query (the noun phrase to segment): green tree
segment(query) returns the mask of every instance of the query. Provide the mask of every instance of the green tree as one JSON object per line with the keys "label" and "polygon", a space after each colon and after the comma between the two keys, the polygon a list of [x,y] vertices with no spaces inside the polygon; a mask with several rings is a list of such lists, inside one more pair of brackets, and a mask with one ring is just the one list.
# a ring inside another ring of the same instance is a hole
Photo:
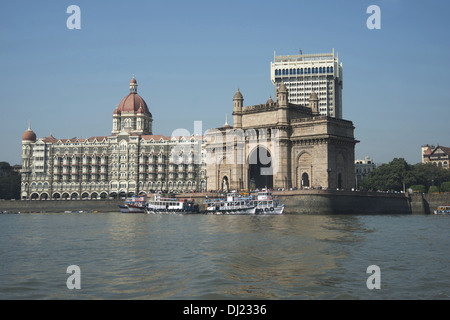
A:
{"label": "green tree", "polygon": [[20,175],[14,172],[8,162],[0,162],[0,199],[20,199]]}
{"label": "green tree", "polygon": [[438,193],[439,191],[439,190],[438,186],[430,186],[429,191],[428,189],[428,193]]}
{"label": "green tree", "polygon": [[450,192],[450,181],[445,181],[447,182],[443,182],[440,187],[440,191],[443,192]]}
{"label": "green tree", "polygon": [[425,193],[427,189],[426,188],[424,185],[415,185],[408,187],[414,191],[414,192]]}
{"label": "green tree", "polygon": [[383,164],[371,172],[367,178],[363,181],[362,186],[363,190],[402,191],[405,186],[405,188],[416,183],[416,178],[413,172],[413,167],[406,162],[404,158],[395,158],[387,164]]}
{"label": "green tree", "polygon": [[413,166],[413,173],[417,180],[417,184],[423,184],[427,190],[432,186],[440,186],[442,182],[450,181],[450,170],[435,166],[430,163],[423,164],[425,163],[419,163]]}

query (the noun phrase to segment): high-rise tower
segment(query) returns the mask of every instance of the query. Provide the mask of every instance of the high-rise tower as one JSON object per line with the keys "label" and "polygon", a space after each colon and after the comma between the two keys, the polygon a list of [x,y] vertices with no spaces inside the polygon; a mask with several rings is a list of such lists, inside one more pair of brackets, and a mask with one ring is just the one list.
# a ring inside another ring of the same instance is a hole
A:
{"label": "high-rise tower", "polygon": [[335,54],[333,49],[333,53],[319,54],[303,54],[301,51],[299,55],[274,56],[274,60],[271,64],[271,79],[275,87],[275,93],[283,82],[289,91],[288,101],[290,103],[307,106],[312,93],[315,92],[318,98],[318,110],[321,115],[325,115],[337,118],[342,118],[342,100],[343,78],[342,63],[339,63],[338,58]]}

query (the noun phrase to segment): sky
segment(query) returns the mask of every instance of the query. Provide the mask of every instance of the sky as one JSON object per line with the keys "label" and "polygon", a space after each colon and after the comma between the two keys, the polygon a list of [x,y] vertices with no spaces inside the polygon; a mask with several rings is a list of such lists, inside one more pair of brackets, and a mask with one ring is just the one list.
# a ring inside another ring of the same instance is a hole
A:
{"label": "sky", "polygon": [[[21,163],[21,137],[29,124],[38,137],[83,138],[111,135],[113,110],[129,92],[129,82],[134,74],[138,84],[138,92],[147,103],[153,116],[153,134],[170,135],[179,128],[194,133],[194,121],[202,121],[202,130],[223,126],[226,117],[232,123],[233,97],[238,87],[244,97],[244,106],[264,103],[275,93],[270,78],[270,63],[275,55],[296,55],[301,49],[304,54],[337,52],[343,65],[343,118],[353,122],[358,143],[355,148],[355,159],[372,158],[375,163],[385,163],[400,157],[413,164],[421,161],[421,146],[427,144],[450,146],[450,82],[449,1],[386,0],[248,1],[210,1],[94,1],[90,0],[28,1],[0,1],[0,161],[7,161],[12,165]],[[66,22],[72,15],[66,10],[71,4],[80,7],[80,29],[69,29]],[[366,8],[376,4],[380,9],[380,29],[369,29],[366,21],[372,17]]]}

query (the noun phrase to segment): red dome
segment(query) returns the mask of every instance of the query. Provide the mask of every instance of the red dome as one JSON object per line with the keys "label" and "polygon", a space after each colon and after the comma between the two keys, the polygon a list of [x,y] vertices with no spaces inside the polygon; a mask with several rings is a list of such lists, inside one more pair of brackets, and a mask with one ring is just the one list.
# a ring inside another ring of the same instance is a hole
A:
{"label": "red dome", "polygon": [[32,142],[36,141],[36,134],[30,129],[29,129],[23,133],[22,137],[22,141],[34,141]]}
{"label": "red dome", "polygon": [[148,114],[151,118],[152,116],[145,101],[137,93],[137,82],[133,74],[133,77],[130,82],[130,94],[123,98],[116,110],[115,109],[114,114],[119,114],[123,112],[130,112]]}
{"label": "red dome", "polygon": [[120,103],[117,109],[117,112],[121,113],[122,112],[138,112],[139,109],[142,105],[143,113],[152,116],[148,109],[146,102],[136,93],[133,92],[124,97]]}

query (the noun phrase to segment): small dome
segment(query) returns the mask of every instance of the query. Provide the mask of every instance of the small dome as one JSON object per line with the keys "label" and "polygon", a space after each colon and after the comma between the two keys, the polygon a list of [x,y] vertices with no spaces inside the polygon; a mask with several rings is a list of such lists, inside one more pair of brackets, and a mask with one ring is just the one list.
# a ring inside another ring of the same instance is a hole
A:
{"label": "small dome", "polygon": [[243,99],[243,97],[240,91],[239,92],[239,87],[238,89],[234,96],[234,99]]}
{"label": "small dome", "polygon": [[288,91],[286,85],[285,86],[284,82],[281,82],[280,86],[278,90],[279,93],[287,93]]}
{"label": "small dome", "polygon": [[314,92],[316,91],[313,91],[310,96],[309,100],[319,100],[319,99],[316,93]]}
{"label": "small dome", "polygon": [[270,97],[272,96],[270,96],[266,103],[267,105],[271,105],[275,103],[274,102],[272,98]]}
{"label": "small dome", "polygon": [[22,137],[22,141],[31,141],[35,142],[36,140],[36,135],[29,127],[28,130],[23,133]]}
{"label": "small dome", "polygon": [[130,82],[130,84],[137,84],[137,82],[133,74],[133,77]]}

